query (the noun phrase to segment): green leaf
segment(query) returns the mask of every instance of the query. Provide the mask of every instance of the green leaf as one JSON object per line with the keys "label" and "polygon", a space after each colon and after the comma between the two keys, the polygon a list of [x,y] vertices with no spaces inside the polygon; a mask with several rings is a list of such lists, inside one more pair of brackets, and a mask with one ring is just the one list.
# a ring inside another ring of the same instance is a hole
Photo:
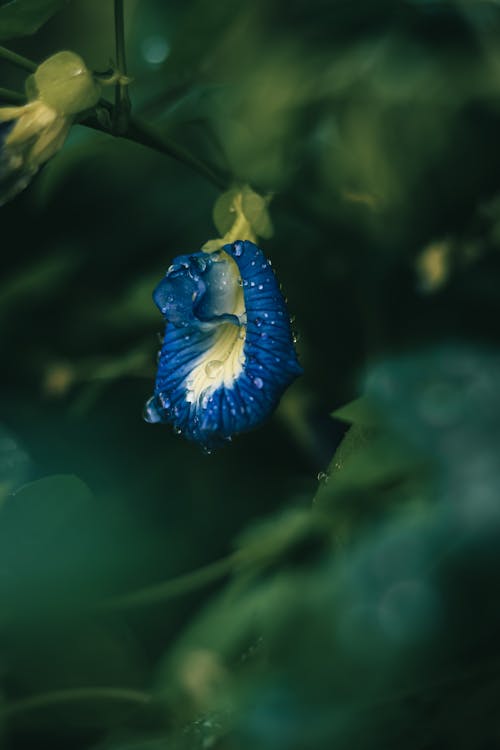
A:
{"label": "green leaf", "polygon": [[364,396],[350,402],[332,413],[332,416],[342,421],[352,424],[368,427],[374,427],[381,424],[381,417],[380,410],[377,409],[371,400]]}
{"label": "green leaf", "polygon": [[1,2],[0,7],[0,40],[6,40],[12,38],[25,36],[33,34],[57,12],[67,4],[69,0],[11,0],[7,2]]}

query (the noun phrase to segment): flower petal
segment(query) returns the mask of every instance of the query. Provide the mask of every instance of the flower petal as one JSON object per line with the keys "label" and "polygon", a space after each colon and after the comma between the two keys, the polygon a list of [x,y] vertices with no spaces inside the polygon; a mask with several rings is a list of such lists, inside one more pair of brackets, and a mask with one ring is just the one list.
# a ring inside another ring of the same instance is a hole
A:
{"label": "flower petal", "polygon": [[154,293],[154,300],[167,321],[165,336],[160,355],[154,395],[147,403],[145,413],[146,421],[171,423],[177,431],[209,448],[228,439],[233,435],[251,429],[266,419],[276,406],[284,390],[302,371],[295,354],[288,312],[271,265],[257,246],[248,241],[238,241],[210,254],[202,252],[177,257]]}
{"label": "flower petal", "polygon": [[20,107],[0,108],[0,205],[13,198],[26,187],[42,165],[46,162],[63,146],[72,122],[71,118],[60,115],[41,101],[33,100]]}
{"label": "flower petal", "polygon": [[29,182],[31,175],[25,175],[22,170],[22,159],[16,156],[6,144],[6,140],[15,125],[15,121],[11,120],[4,122],[0,122],[0,206],[12,197],[23,190]]}

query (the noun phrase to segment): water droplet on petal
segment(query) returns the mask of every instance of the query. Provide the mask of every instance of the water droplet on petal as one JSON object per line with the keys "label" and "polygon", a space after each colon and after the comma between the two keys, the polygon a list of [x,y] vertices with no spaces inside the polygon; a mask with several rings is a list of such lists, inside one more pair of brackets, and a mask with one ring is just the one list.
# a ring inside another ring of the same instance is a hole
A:
{"label": "water droplet on petal", "polygon": [[253,382],[256,388],[261,389],[262,389],[264,384],[263,380],[259,377],[255,377],[253,380]]}
{"label": "water droplet on petal", "polygon": [[216,378],[218,374],[219,375],[223,368],[223,362],[217,360],[209,361],[205,367],[205,372],[207,376],[212,379]]}
{"label": "water droplet on petal", "polygon": [[171,402],[169,398],[165,393],[161,392],[160,392],[157,397],[159,402],[160,402],[161,406],[164,410],[168,410],[170,408]]}
{"label": "water droplet on petal", "polygon": [[265,288],[264,287],[263,284],[259,284],[258,286],[258,290],[261,291]]}
{"label": "water droplet on petal", "polygon": [[159,412],[158,408],[156,404],[156,397],[152,396],[146,403],[143,409],[143,418],[146,422],[151,423],[157,423],[161,421],[161,416]]}
{"label": "water droplet on petal", "polygon": [[257,317],[255,320],[255,324],[257,327],[261,327],[263,323],[262,319],[261,319]]}
{"label": "water droplet on petal", "polygon": [[243,254],[244,250],[243,244],[239,242],[236,242],[234,246],[234,250],[233,252],[235,256],[239,257]]}

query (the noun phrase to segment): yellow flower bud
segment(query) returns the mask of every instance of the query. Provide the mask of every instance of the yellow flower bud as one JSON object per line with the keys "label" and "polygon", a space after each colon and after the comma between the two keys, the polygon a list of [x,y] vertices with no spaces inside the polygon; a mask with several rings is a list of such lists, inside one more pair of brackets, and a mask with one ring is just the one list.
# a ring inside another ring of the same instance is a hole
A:
{"label": "yellow flower bud", "polygon": [[55,110],[61,115],[74,115],[96,105],[100,97],[101,90],[99,85],[83,61],[76,53],[69,51],[62,51],[50,57],[39,66],[33,76],[37,92],[37,98]]}

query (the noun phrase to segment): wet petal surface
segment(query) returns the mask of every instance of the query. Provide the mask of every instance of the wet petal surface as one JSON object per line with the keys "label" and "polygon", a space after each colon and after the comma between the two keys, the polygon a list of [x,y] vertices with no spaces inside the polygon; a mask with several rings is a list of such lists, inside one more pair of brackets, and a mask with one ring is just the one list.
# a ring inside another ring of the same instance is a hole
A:
{"label": "wet petal surface", "polygon": [[234,435],[251,429],[265,420],[275,408],[284,390],[302,371],[296,357],[288,313],[273,270],[260,249],[250,241],[238,241],[212,254],[202,252],[177,257],[154,293],[154,299],[167,322],[165,336],[160,356],[154,394],[146,406],[145,417],[148,421],[171,423],[176,431],[208,448],[213,447]]}

